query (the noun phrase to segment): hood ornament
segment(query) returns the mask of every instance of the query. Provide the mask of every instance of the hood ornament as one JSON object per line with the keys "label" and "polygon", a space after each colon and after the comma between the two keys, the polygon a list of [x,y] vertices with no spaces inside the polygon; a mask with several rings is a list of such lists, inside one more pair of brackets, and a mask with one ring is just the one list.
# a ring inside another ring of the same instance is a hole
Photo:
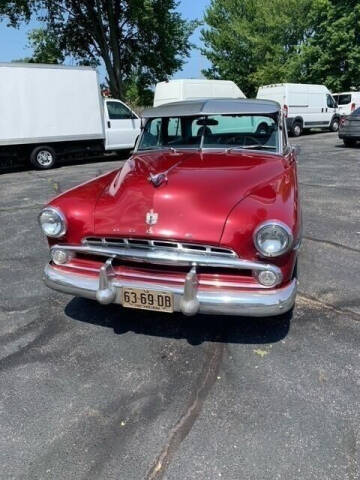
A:
{"label": "hood ornament", "polygon": [[168,183],[166,182],[168,181],[166,173],[162,173],[154,174],[150,173],[148,179],[155,187],[159,187],[160,186],[164,183]]}
{"label": "hood ornament", "polygon": [[154,211],[152,208],[150,211],[146,213],[146,223],[149,225],[154,225],[157,223],[158,219],[158,213],[154,212]]}

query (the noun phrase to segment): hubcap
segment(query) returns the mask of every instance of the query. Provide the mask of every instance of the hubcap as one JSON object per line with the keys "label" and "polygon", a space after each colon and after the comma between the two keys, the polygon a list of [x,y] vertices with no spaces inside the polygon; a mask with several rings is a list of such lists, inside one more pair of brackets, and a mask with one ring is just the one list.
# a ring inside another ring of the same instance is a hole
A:
{"label": "hubcap", "polygon": [[37,162],[42,166],[49,166],[53,161],[53,156],[49,151],[45,150],[42,150],[38,152],[37,157]]}
{"label": "hubcap", "polygon": [[339,127],[339,126],[338,122],[334,122],[333,125],[333,131],[337,131]]}
{"label": "hubcap", "polygon": [[294,132],[296,136],[299,136],[301,132],[300,126],[298,125],[297,124],[294,128]]}

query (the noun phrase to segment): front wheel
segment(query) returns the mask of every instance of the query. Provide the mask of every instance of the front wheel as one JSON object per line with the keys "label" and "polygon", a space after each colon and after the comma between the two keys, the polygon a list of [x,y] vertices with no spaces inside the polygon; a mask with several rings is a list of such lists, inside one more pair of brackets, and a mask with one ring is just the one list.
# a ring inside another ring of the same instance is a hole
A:
{"label": "front wheel", "polygon": [[297,137],[301,136],[302,132],[302,124],[299,122],[294,122],[290,129],[290,132],[291,136]]}
{"label": "front wheel", "polygon": [[339,120],[338,118],[334,118],[331,123],[329,129],[329,130],[333,132],[337,132],[339,128]]}
{"label": "front wheel", "polygon": [[356,140],[348,138],[344,138],[343,141],[345,147],[355,147],[356,145]]}
{"label": "front wheel", "polygon": [[51,147],[45,146],[41,146],[35,148],[31,153],[30,157],[30,161],[35,168],[40,169],[48,169],[52,168],[55,164],[56,160],[56,156],[55,152]]}

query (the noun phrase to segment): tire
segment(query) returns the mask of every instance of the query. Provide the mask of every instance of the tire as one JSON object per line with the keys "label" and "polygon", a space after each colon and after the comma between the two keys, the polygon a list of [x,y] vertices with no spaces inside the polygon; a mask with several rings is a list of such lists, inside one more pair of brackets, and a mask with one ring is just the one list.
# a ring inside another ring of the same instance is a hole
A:
{"label": "tire", "polygon": [[46,146],[39,146],[34,149],[31,153],[30,158],[31,163],[35,168],[43,170],[53,168],[56,162],[56,154],[54,150],[50,147]]}
{"label": "tire", "polygon": [[301,136],[303,128],[301,123],[297,121],[295,121],[292,125],[290,129],[290,135],[296,137],[297,137]]}
{"label": "tire", "polygon": [[347,138],[343,138],[343,142],[345,147],[355,147],[357,142],[356,141],[355,139]]}
{"label": "tire", "polygon": [[265,123],[261,123],[257,128],[256,133],[258,135],[266,136],[268,134],[269,130],[269,126]]}
{"label": "tire", "polygon": [[338,117],[335,117],[331,122],[330,127],[329,125],[329,130],[332,132],[337,132],[339,129],[339,125],[340,121]]}

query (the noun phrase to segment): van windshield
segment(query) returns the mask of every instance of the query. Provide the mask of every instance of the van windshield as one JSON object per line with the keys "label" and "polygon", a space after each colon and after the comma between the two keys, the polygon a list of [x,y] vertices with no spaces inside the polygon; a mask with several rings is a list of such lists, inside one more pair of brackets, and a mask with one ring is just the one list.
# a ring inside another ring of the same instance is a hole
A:
{"label": "van windshield", "polygon": [[223,149],[233,148],[278,151],[279,145],[279,136],[277,120],[277,116],[237,115],[222,115],[174,117],[153,118],[147,122],[139,145],[138,150],[149,150],[161,148],[212,148]]}

